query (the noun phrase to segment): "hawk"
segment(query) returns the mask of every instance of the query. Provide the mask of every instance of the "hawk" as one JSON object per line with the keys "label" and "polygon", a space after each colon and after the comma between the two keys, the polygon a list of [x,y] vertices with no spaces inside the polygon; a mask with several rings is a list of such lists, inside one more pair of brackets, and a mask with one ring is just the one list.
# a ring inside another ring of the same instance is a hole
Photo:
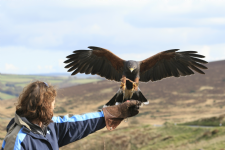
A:
{"label": "hawk", "polygon": [[118,102],[119,103],[132,99],[138,100],[144,103],[148,101],[142,93],[139,87],[139,82],[157,81],[172,76],[177,77],[191,75],[195,73],[193,71],[197,72],[201,74],[206,74],[200,69],[207,69],[207,67],[203,65],[209,62],[198,58],[204,58],[205,56],[197,54],[197,51],[188,51],[178,52],[179,49],[174,49],[163,51],[141,61],[128,60],[124,60],[120,58],[114,54],[110,51],[101,47],[89,46],[89,50],[77,50],[72,52],[74,53],[66,57],[68,58],[64,63],[68,64],[64,68],[69,68],[68,72],[72,72],[71,76],[72,75],[76,75],[78,73],[82,73],[95,75],[95,74],[110,80],[121,82],[120,88],[110,101],[105,105],[114,105]]}

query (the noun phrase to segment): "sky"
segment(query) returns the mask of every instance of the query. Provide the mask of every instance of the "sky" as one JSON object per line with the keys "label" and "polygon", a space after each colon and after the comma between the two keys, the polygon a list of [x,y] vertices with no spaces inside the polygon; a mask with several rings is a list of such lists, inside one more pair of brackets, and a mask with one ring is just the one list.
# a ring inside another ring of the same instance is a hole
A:
{"label": "sky", "polygon": [[124,60],[135,60],[140,61],[162,51],[176,48],[182,51],[191,50],[197,51],[206,56],[205,60],[210,61],[225,60],[225,1],[221,0],[128,0],[30,0],[0,0],[0,73],[17,74],[35,74],[58,73],[67,73],[63,63],[66,59],[66,56],[71,54],[74,50],[85,49],[89,46],[96,46],[108,49]]}

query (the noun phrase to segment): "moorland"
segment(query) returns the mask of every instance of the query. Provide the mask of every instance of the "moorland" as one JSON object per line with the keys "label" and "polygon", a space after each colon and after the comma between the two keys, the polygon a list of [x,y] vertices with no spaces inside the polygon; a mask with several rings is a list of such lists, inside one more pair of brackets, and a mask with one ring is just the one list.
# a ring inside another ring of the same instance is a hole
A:
{"label": "moorland", "polygon": [[[225,102],[225,73],[224,69],[225,61],[219,61],[215,62],[211,62],[206,65],[209,69],[205,71],[205,75],[196,74],[191,76],[177,78],[173,77],[161,80],[156,82],[140,83],[140,89],[149,101],[149,105],[145,105],[140,108],[140,112],[137,116],[128,119],[128,122],[124,122],[114,131],[110,132],[103,129],[85,138],[62,148],[62,150],[77,149],[144,149],[165,149],[169,150],[182,149],[202,149],[206,150],[219,149],[223,149],[225,142],[224,140],[225,136],[224,122]],[[55,115],[74,114],[78,114],[95,111],[102,108],[103,105],[115,94],[119,87],[120,83],[106,80],[62,88],[58,88],[58,93],[56,101]],[[1,118],[0,131],[0,143],[1,143],[6,133],[4,129],[9,119],[13,117],[15,110],[14,104],[18,100],[15,98],[4,100],[0,100],[0,114]],[[208,123],[208,127],[212,125],[217,127],[204,128],[200,127],[190,127],[185,125],[185,123],[196,122],[201,122],[201,119]],[[213,118],[213,117],[219,119],[211,125],[212,120],[203,118]],[[222,126],[218,125],[222,122]]]}

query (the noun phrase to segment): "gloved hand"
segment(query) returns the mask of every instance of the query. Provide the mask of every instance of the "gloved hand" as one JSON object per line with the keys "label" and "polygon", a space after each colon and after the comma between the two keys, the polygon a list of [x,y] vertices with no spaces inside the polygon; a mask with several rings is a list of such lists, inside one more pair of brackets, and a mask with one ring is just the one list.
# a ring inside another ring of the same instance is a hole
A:
{"label": "gloved hand", "polygon": [[140,112],[138,111],[140,104],[141,106],[141,102],[136,100],[130,100],[121,104],[107,107],[103,108],[103,110],[105,118],[106,126],[108,130],[114,130],[120,123],[123,119],[137,115]]}

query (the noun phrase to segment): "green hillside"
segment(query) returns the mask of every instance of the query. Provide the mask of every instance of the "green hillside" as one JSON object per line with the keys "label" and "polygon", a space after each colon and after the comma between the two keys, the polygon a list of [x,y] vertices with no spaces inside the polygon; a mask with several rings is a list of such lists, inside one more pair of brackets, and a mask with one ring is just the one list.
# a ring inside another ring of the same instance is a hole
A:
{"label": "green hillside", "polygon": [[150,125],[138,124],[133,123],[133,121],[126,123],[122,124],[129,124],[128,127],[119,128],[113,131],[107,131],[104,129],[98,132],[88,136],[88,137],[73,143],[61,148],[61,150],[74,150],[72,149],[81,150],[140,150],[201,150],[223,150],[225,142],[224,140],[225,136],[225,128],[221,127],[213,128],[198,128],[183,126],[175,126],[174,124],[166,123],[161,127],[155,127]]}
{"label": "green hillside", "polygon": [[206,126],[220,126],[220,125],[222,126],[223,125],[224,127],[225,123],[225,115],[224,114],[217,117],[215,117],[203,118],[188,122],[186,122],[180,125],[191,125]]}
{"label": "green hillside", "polygon": [[9,99],[17,97],[24,87],[25,86],[29,83],[37,80],[44,81],[53,85],[57,86],[58,88],[65,87],[73,86],[74,85],[87,83],[94,82],[101,80],[102,79],[87,78],[83,79],[83,78],[70,77],[66,77],[60,76],[61,77],[51,76],[44,76],[26,75],[16,75],[0,74],[0,100]]}

